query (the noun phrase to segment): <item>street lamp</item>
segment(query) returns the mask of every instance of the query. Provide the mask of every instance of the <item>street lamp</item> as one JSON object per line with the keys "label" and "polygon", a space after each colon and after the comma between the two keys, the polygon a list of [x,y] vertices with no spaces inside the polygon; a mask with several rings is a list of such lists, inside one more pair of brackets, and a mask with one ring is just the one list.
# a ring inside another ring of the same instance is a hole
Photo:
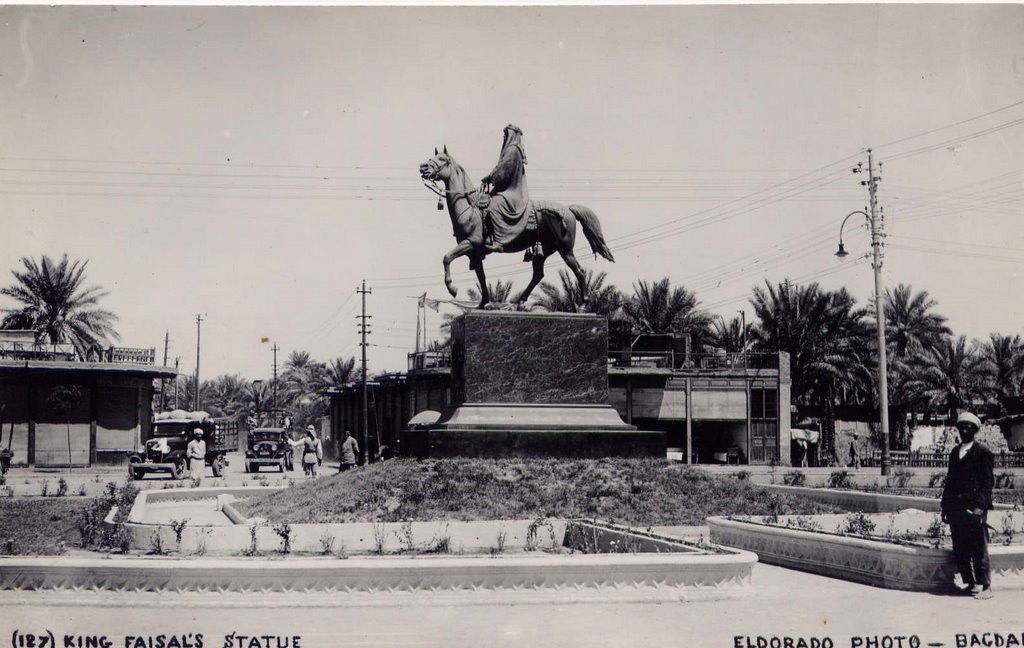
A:
{"label": "street lamp", "polygon": [[849,255],[842,242],[842,230],[850,217],[859,214],[864,216],[871,232],[872,264],[874,271],[876,326],[878,345],[878,368],[880,419],[882,439],[881,475],[889,475],[891,462],[889,447],[890,445],[889,434],[887,374],[885,327],[882,291],[882,256],[881,252],[882,224],[875,214],[874,184],[876,180],[872,174],[871,185],[871,214],[860,210],[852,212],[845,217],[840,228],[839,245],[836,255],[841,259]]}

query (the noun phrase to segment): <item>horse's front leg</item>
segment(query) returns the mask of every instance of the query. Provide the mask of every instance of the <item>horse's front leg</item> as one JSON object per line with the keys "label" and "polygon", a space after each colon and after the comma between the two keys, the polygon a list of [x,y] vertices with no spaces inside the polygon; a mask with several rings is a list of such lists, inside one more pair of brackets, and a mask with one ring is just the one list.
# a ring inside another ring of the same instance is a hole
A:
{"label": "horse's front leg", "polygon": [[475,270],[478,282],[481,299],[478,308],[482,309],[486,307],[490,301],[490,297],[483,265],[483,254],[479,254],[471,258],[471,264]]}
{"label": "horse's front leg", "polygon": [[453,298],[457,296],[457,289],[453,284],[450,271],[450,265],[452,261],[470,252],[474,248],[468,240],[464,240],[459,243],[443,257],[444,277],[444,282],[450,294]]}

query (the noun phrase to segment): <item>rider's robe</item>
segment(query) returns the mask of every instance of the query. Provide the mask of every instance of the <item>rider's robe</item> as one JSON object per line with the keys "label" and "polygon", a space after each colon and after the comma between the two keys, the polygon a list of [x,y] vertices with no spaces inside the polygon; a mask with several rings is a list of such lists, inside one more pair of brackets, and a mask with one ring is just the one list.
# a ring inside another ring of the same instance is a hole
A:
{"label": "rider's robe", "polygon": [[505,129],[505,137],[499,159],[493,171],[482,180],[492,185],[490,201],[486,209],[490,221],[489,230],[485,235],[485,241],[489,246],[506,247],[522,235],[530,222],[526,212],[530,201],[525,172],[525,155],[521,141],[522,133],[513,126]]}

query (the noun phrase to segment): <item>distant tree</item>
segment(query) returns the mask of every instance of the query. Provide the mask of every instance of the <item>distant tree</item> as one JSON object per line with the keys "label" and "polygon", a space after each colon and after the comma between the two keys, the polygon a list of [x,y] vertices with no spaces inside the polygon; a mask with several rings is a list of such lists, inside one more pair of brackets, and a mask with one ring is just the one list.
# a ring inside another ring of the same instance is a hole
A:
{"label": "distant tree", "polygon": [[891,290],[887,289],[883,306],[885,321],[887,347],[895,358],[908,358],[914,354],[929,351],[942,341],[945,336],[951,335],[951,330],[945,325],[946,317],[931,311],[939,303],[929,297],[927,290],[913,294],[911,285],[900,284]]}
{"label": "distant tree", "polygon": [[956,419],[960,411],[971,406],[975,401],[983,398],[986,384],[985,360],[967,341],[966,336],[950,337],[945,338],[931,350],[918,354],[914,359],[924,386],[923,394],[928,400],[931,406],[945,412],[951,421]]}
{"label": "distant tree", "polygon": [[278,395],[279,405],[293,413],[293,425],[300,428],[314,422],[327,412],[327,398],[321,393],[330,386],[328,365],[313,360],[307,351],[292,351],[285,364]]}
{"label": "distant tree", "polygon": [[205,411],[216,417],[236,417],[248,412],[251,407],[250,389],[252,385],[239,374],[233,375],[222,375],[204,383],[203,388],[205,399],[202,404]]}
{"label": "distant tree", "polygon": [[634,284],[634,295],[624,303],[623,310],[634,328],[642,332],[659,334],[673,333],[679,336],[689,335],[694,348],[699,348],[710,341],[711,315],[701,309],[694,293],[681,286],[672,287],[668,278],[649,283],[641,280]]}
{"label": "distant tree", "polygon": [[1021,396],[1024,377],[1024,344],[1019,335],[1010,336],[992,333],[980,349],[989,397],[997,403],[1002,414],[1008,413],[1011,402]]}
{"label": "distant tree", "polygon": [[327,372],[326,379],[328,386],[342,386],[352,382],[355,376],[355,356],[346,359],[338,358],[333,359],[327,366]]}
{"label": "distant tree", "polygon": [[44,254],[39,262],[25,256],[21,260],[23,270],[11,270],[17,283],[0,289],[0,294],[20,302],[21,307],[3,309],[4,316],[0,324],[1,329],[30,329],[36,332],[37,341],[50,344],[71,343],[80,357],[85,358],[119,337],[113,325],[117,320],[115,313],[98,307],[99,301],[109,293],[98,286],[84,286],[87,261],[70,261],[65,253],[57,263]]}
{"label": "distant tree", "polygon": [[710,346],[728,353],[736,353],[744,351],[744,344],[749,345],[752,338],[753,324],[746,324],[745,330],[742,318],[736,316],[727,322],[719,318],[713,319],[713,329],[711,333]]}
{"label": "distant tree", "polygon": [[573,275],[564,269],[559,271],[559,284],[554,284],[544,281],[539,286],[540,293],[533,297],[533,303],[551,312],[564,312],[568,313],[589,312],[607,316],[611,315],[621,308],[623,301],[621,293],[612,285],[604,285],[608,273],[602,272],[595,275],[591,269],[585,270],[585,281],[587,289],[588,303],[584,305],[578,282]]}

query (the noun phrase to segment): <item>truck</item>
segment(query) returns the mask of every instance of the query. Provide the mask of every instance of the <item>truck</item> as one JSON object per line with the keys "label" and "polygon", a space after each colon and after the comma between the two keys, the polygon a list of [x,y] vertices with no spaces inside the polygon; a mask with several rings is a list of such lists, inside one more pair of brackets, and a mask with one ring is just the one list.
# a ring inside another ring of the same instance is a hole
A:
{"label": "truck", "polygon": [[206,446],[205,465],[211,466],[215,477],[222,476],[228,463],[227,453],[237,448],[238,440],[238,421],[230,418],[213,418],[205,411],[193,411],[176,410],[156,414],[152,422],[152,438],[146,441],[144,450],[129,452],[128,469],[130,479],[140,479],[149,473],[168,473],[171,479],[183,479],[188,473],[186,450],[196,428],[202,430]]}

